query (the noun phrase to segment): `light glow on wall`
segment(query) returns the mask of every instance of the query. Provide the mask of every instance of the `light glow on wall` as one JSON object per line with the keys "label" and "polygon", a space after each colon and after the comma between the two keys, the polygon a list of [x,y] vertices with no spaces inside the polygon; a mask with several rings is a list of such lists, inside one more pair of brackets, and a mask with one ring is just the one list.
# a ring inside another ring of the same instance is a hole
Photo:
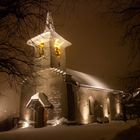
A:
{"label": "light glow on wall", "polygon": [[22,123],[22,127],[20,128],[25,128],[29,127],[30,123],[29,125],[30,119],[30,111],[27,109],[24,115],[25,122],[24,120]]}
{"label": "light glow on wall", "polygon": [[116,104],[116,113],[119,114],[120,114],[120,103],[118,101]]}
{"label": "light glow on wall", "polygon": [[104,117],[107,117],[108,119],[109,115],[109,107],[110,103],[109,98],[106,98],[104,105]]}
{"label": "light glow on wall", "polygon": [[104,106],[104,117],[109,117],[108,110],[107,106]]}
{"label": "light glow on wall", "polygon": [[86,100],[85,103],[82,104],[80,110],[81,110],[81,114],[83,118],[83,123],[86,124],[88,123],[89,113],[89,106]]}
{"label": "light glow on wall", "polygon": [[21,129],[22,128],[28,128],[29,126],[29,122],[25,122],[27,121],[23,122]]}
{"label": "light glow on wall", "polygon": [[27,121],[31,120],[30,119],[30,114],[29,110],[26,110],[25,114],[24,115],[24,119]]}

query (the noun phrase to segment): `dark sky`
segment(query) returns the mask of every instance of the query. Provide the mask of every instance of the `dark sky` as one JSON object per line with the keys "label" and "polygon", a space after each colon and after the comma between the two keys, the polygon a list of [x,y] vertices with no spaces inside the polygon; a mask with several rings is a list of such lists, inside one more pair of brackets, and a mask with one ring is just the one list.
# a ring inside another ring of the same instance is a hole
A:
{"label": "dark sky", "polygon": [[57,24],[63,26],[56,26],[56,31],[72,43],[72,45],[67,50],[67,67],[76,70],[89,74],[93,75],[97,77],[102,81],[109,85],[110,88],[114,88],[119,89],[121,86],[120,82],[118,78],[133,69],[136,69],[136,64],[129,66],[128,64],[130,57],[130,50],[128,46],[122,47],[121,44],[120,39],[123,33],[123,27],[117,23],[115,19],[108,13],[103,13],[108,11],[106,4],[96,5],[94,1],[90,1],[87,5],[86,0],[76,5],[75,10],[69,10],[69,7],[65,12],[61,9],[54,19]]}

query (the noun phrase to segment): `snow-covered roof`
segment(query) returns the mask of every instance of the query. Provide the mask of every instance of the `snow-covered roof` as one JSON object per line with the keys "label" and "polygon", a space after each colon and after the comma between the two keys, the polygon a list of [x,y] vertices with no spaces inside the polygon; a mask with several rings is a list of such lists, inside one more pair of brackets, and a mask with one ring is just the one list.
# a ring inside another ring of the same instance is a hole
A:
{"label": "snow-covered roof", "polygon": [[80,83],[80,84],[87,85],[90,87],[101,88],[109,88],[106,84],[97,78],[91,75],[81,72],[70,69],[67,69],[67,74],[73,75],[72,76],[72,78],[76,81]]}
{"label": "snow-covered roof", "polygon": [[27,41],[27,44],[34,47],[40,44],[40,42],[45,42],[43,43],[49,42],[51,36],[51,32],[45,32],[41,34],[35,37],[34,37],[31,39]]}
{"label": "snow-covered roof", "polygon": [[67,69],[66,72],[72,76],[72,79],[76,81],[77,83],[78,81],[79,86],[82,87],[88,88],[90,89],[103,90],[107,91],[112,92],[115,94],[122,92],[124,91],[119,90],[115,90],[111,88],[104,83],[104,81],[102,81],[94,76],[81,72],[70,69]]}
{"label": "snow-covered roof", "polygon": [[40,102],[41,105],[46,108],[50,108],[52,106],[50,102],[48,101],[48,97],[43,93],[39,93],[39,92],[35,94],[30,98],[30,99],[27,104],[26,107],[29,108],[33,105],[31,104],[35,104],[33,103],[37,101]]}
{"label": "snow-covered roof", "polygon": [[27,41],[27,44],[34,47],[35,46],[36,46],[43,42],[44,43],[51,41],[49,40],[52,39],[52,41],[55,41],[56,39],[59,40],[59,44],[60,43],[62,47],[66,47],[72,45],[72,44],[57,33],[53,30],[49,29],[47,29],[49,30],[45,32],[35,37],[34,37],[31,39]]}

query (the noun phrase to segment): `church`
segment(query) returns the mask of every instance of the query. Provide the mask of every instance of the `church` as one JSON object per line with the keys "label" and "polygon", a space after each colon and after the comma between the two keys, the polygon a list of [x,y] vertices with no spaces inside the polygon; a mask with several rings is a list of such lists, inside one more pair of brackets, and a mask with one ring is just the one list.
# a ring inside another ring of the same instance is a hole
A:
{"label": "church", "polygon": [[29,88],[25,83],[22,88],[21,92],[20,111],[20,119],[27,121],[33,121],[38,128],[39,124],[45,125],[50,120],[56,119],[57,121],[64,117],[69,123],[86,124],[97,122],[108,122],[112,120],[117,120],[121,119],[122,114],[121,107],[121,97],[122,91],[99,87],[93,83],[89,85],[88,83],[84,82],[84,76],[79,72],[74,71],[66,68],[66,58],[65,49],[72,44],[71,43],[58,34],[55,30],[53,24],[52,19],[48,13],[45,29],[43,33],[35,37],[34,37],[27,41],[27,44],[33,47],[35,51],[35,56],[34,60],[35,66],[34,65],[35,76],[33,85]]}
{"label": "church", "polygon": [[92,82],[91,78],[86,74],[77,71],[71,70],[66,68],[66,55],[65,51],[67,47],[73,45],[61,36],[56,32],[54,27],[52,18],[48,12],[45,29],[43,33],[34,37],[27,41],[27,44],[34,49],[35,54],[34,61],[34,77],[33,81],[31,85],[28,84],[28,81],[25,80],[20,90],[19,106],[14,110],[18,110],[14,117],[18,117],[23,127],[28,127],[29,125],[33,125],[36,127],[42,127],[48,124],[56,125],[64,122],[68,124],[88,124],[96,122],[105,123],[114,120],[119,120],[122,118],[121,97],[123,91],[115,90],[105,87],[99,82]]}

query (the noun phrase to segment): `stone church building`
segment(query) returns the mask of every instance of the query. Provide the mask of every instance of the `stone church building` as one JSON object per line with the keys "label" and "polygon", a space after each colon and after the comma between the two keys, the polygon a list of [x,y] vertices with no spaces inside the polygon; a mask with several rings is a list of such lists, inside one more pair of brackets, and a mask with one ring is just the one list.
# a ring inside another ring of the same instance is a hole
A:
{"label": "stone church building", "polygon": [[50,17],[47,18],[46,26],[45,31],[41,34],[28,40],[27,43],[30,46],[34,48],[35,53],[34,64],[35,64],[34,69],[34,80],[32,85],[28,85],[25,80],[25,82],[22,86],[21,91],[21,96],[19,100],[19,112],[17,116],[24,122],[29,122],[36,123],[38,127],[42,126],[50,120],[55,120],[53,119],[59,120],[62,118],[66,119],[68,123],[87,124],[97,122],[108,122],[112,120],[116,120],[120,119],[122,115],[121,106],[121,95],[122,91],[114,90],[106,88],[97,87],[94,83],[92,85],[82,81],[78,79],[85,79],[77,73],[74,73],[73,70],[68,70],[66,67],[66,55],[65,51],[67,47],[71,45],[71,43],[58,34],[55,30],[52,23]]}
{"label": "stone church building", "polygon": [[[121,109],[121,91],[114,90],[110,89],[99,88],[94,85],[82,84],[81,82],[74,78],[79,76],[72,74],[70,70],[68,71],[65,65],[66,63],[66,56],[65,51],[66,47],[70,46],[72,44],[66,40],[55,31],[53,26],[51,22],[47,22],[45,31],[41,34],[27,41],[27,44],[34,47],[36,57],[34,61],[35,65],[34,69],[35,75],[34,84],[29,88],[25,83],[21,91],[21,101],[20,108],[21,112],[20,114],[20,118],[27,121],[30,120],[36,120],[38,117],[38,121],[43,119],[46,122],[55,118],[59,119],[62,118],[66,118],[70,122],[75,122],[79,124],[86,124],[96,122],[98,121],[101,122],[113,120],[120,119],[122,114]],[[41,117],[40,107],[42,109],[43,117]]]}

